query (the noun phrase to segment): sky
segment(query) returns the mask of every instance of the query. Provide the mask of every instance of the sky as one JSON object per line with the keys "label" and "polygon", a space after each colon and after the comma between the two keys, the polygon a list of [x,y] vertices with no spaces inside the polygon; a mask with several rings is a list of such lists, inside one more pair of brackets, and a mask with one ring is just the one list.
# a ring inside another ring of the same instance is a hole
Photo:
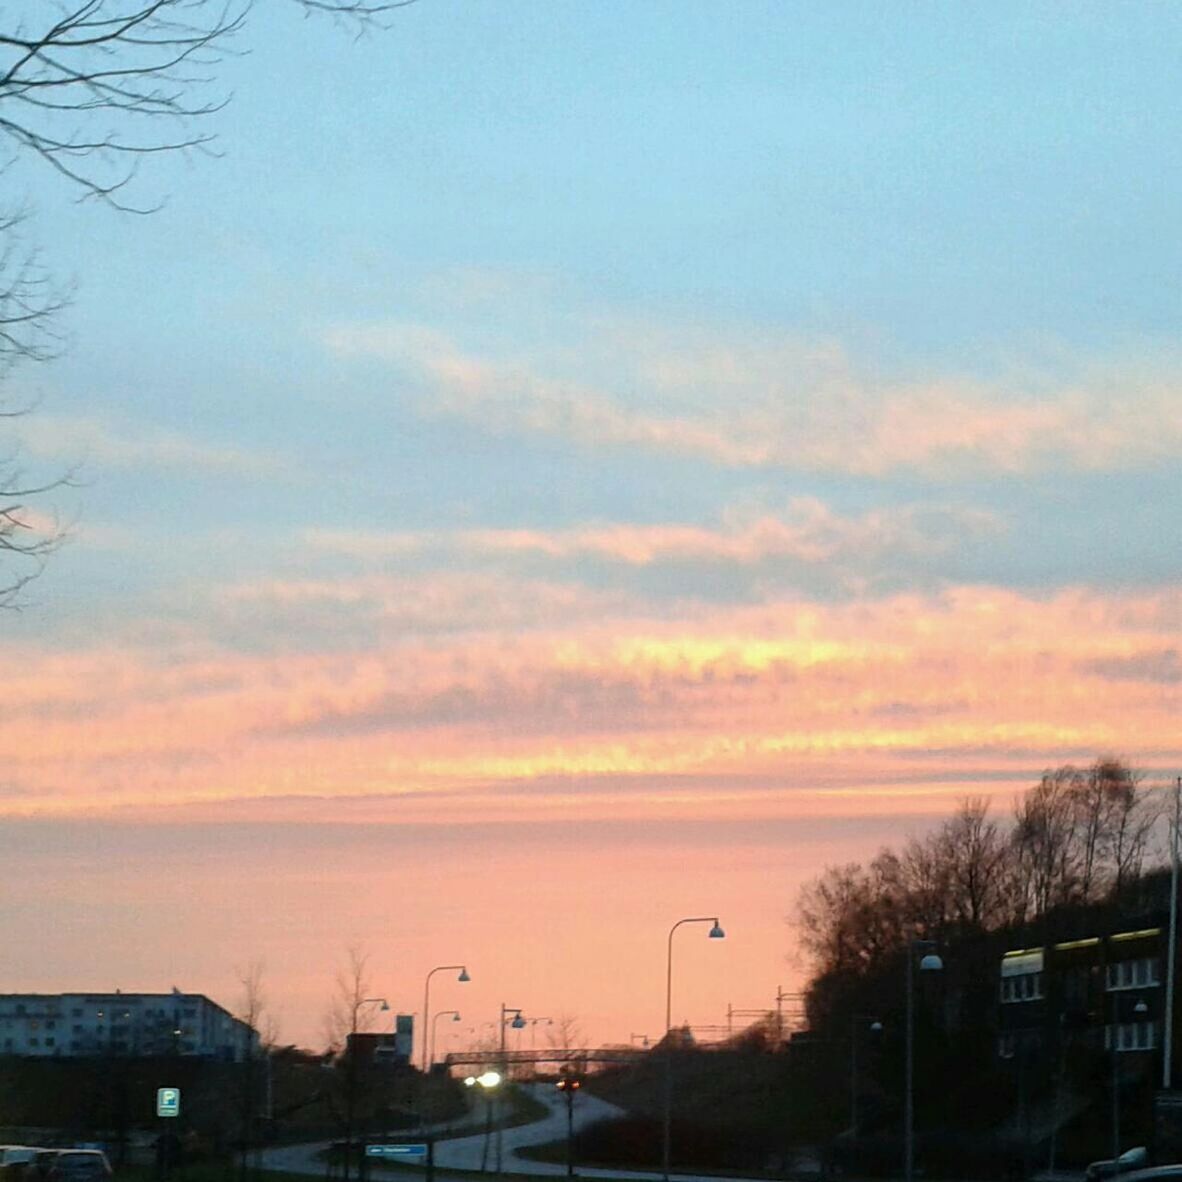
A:
{"label": "sky", "polygon": [[360,948],[374,995],[418,1013],[432,966],[467,963],[470,985],[435,976],[430,1009],[460,1008],[441,1050],[485,1037],[504,1003],[538,1019],[573,1016],[590,1043],[661,1033],[668,930],[681,917],[720,917],[727,940],[687,927],[675,937],[674,1020],[717,1029],[733,1009],[766,1009],[806,977],[790,923],[797,891],[816,872],[921,834],[970,794],[988,795],[999,818],[1044,769],[1117,753],[1159,784],[1181,772],[1182,450],[1180,12],[1161,5],[963,4],[420,0],[362,36],[271,0],[256,7],[211,86],[230,102],[201,125],[218,151],[147,160],[132,186],[148,217],[85,202],[38,162],[20,158],[2,177],[46,268],[74,287],[61,357],[8,375],[5,398],[32,411],[0,426],[27,472],[79,475],[35,506],[68,526],[69,541],[1,622],[8,668],[0,727],[5,977],[9,990],[194,990],[236,1006],[242,967],[260,961],[280,1040],[319,1047],[337,973]]}

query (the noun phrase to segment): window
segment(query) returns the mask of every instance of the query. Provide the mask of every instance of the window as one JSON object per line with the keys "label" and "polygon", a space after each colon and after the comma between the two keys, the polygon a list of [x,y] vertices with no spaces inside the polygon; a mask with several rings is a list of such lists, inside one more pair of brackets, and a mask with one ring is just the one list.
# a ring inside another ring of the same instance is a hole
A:
{"label": "window", "polygon": [[1108,964],[1106,978],[1107,990],[1113,990],[1152,987],[1159,985],[1159,966],[1157,958],[1145,957],[1134,960],[1121,961]]}
{"label": "window", "polygon": [[1008,1003],[1043,999],[1043,974],[1038,972],[1002,978],[1001,984],[1001,1002]]}
{"label": "window", "polygon": [[55,1047],[55,1038],[51,1036],[45,1039],[45,1045],[48,1047]]}
{"label": "window", "polygon": [[1105,1048],[1111,1050],[1114,1029],[1116,1033],[1116,1048],[1118,1052],[1140,1051],[1153,1050],[1156,1046],[1156,1024],[1151,1022],[1141,1022],[1137,1023],[1121,1023],[1115,1026],[1110,1025],[1105,1028]]}

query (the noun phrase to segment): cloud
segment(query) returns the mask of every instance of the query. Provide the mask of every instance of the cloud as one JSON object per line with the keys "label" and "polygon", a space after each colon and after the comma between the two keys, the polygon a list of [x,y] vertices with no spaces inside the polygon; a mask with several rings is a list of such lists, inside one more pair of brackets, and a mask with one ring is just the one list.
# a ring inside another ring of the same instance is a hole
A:
{"label": "cloud", "polygon": [[[801,810],[844,808],[855,814],[869,786],[932,775],[970,787],[1115,750],[1152,769],[1182,760],[1176,731],[1182,680],[1173,680],[1182,591],[1101,594],[1072,588],[1042,598],[984,585],[831,604],[796,596],[740,607],[688,600],[656,606],[622,600],[589,612],[572,592],[539,609],[545,586],[500,579],[495,601],[447,626],[462,574],[451,585],[424,578],[339,580],[334,597],[374,617],[389,612],[402,624],[375,632],[364,648],[340,643],[333,615],[299,617],[319,634],[306,645],[227,649],[218,638],[228,624],[191,619],[188,631],[144,644],[133,631],[55,655],[12,643],[6,656],[22,674],[9,689],[0,726],[7,788],[0,810],[11,815],[315,797],[328,816],[334,797],[405,801],[410,814],[439,823],[457,815],[554,815],[574,806],[590,815],[624,815],[629,808],[723,809],[746,815]],[[293,581],[241,586],[225,593],[220,610],[244,613],[242,625],[284,608],[331,599],[328,584]],[[1127,680],[1119,694],[1103,692],[1101,681],[1139,654],[1158,654],[1157,681]],[[424,614],[412,627],[402,601]]]}
{"label": "cloud", "polygon": [[1101,472],[1174,462],[1182,443],[1182,370],[1173,359],[1053,367],[1041,374],[1018,368],[988,380],[955,372],[886,378],[859,367],[843,349],[829,342],[811,346],[785,334],[693,331],[587,315],[578,341],[533,341],[514,349],[512,340],[468,346],[456,335],[422,324],[394,322],[332,326],[322,334],[326,346],[341,357],[378,359],[419,384],[423,414],[469,421],[494,434],[550,437],[585,447],[634,449],[707,460],[719,466],[876,477],[912,473],[949,481],[989,473],[1026,474],[1049,470]]}
{"label": "cloud", "polygon": [[1109,680],[1124,681],[1140,681],[1170,685],[1182,683],[1182,659],[1177,648],[1169,648],[1137,652],[1124,656],[1105,657],[1086,662],[1081,666],[1084,672]]}
{"label": "cloud", "polygon": [[281,473],[287,465],[279,456],[263,451],[252,451],[235,445],[201,442],[171,430],[122,424],[89,417],[69,417],[35,413],[20,419],[19,434],[23,447],[35,456],[71,464],[92,462],[107,467],[130,468],[159,468],[171,471],[197,471],[215,474],[250,476]]}
{"label": "cloud", "polygon": [[507,528],[466,529],[426,533],[311,530],[305,536],[313,547],[368,559],[385,559],[427,554],[481,556],[535,556],[555,560],[600,559],[629,566],[692,562],[755,565],[779,559],[814,567],[849,562],[856,559],[861,566],[902,555],[927,557],[951,551],[971,537],[996,536],[1004,532],[1004,522],[992,512],[955,506],[910,505],[872,510],[857,516],[841,515],[816,497],[792,498],[783,513],[731,511],[717,525],[608,523],[551,529]]}

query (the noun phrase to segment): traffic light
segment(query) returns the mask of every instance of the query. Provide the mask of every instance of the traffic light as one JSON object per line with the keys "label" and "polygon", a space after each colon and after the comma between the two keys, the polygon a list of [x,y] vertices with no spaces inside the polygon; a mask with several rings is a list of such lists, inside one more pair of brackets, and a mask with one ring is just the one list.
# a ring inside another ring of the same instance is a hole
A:
{"label": "traffic light", "polygon": [[578,1091],[581,1085],[580,1079],[569,1077],[565,1077],[557,1081],[556,1086],[559,1091],[568,1092]]}

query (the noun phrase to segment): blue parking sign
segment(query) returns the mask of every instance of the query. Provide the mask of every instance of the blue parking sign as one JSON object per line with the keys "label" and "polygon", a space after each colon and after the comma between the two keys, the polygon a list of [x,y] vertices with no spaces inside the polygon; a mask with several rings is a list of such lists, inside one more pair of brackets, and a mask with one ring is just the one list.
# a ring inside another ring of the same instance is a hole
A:
{"label": "blue parking sign", "polygon": [[173,1087],[163,1087],[157,1089],[156,1113],[158,1117],[179,1117],[180,1103],[180,1089]]}

